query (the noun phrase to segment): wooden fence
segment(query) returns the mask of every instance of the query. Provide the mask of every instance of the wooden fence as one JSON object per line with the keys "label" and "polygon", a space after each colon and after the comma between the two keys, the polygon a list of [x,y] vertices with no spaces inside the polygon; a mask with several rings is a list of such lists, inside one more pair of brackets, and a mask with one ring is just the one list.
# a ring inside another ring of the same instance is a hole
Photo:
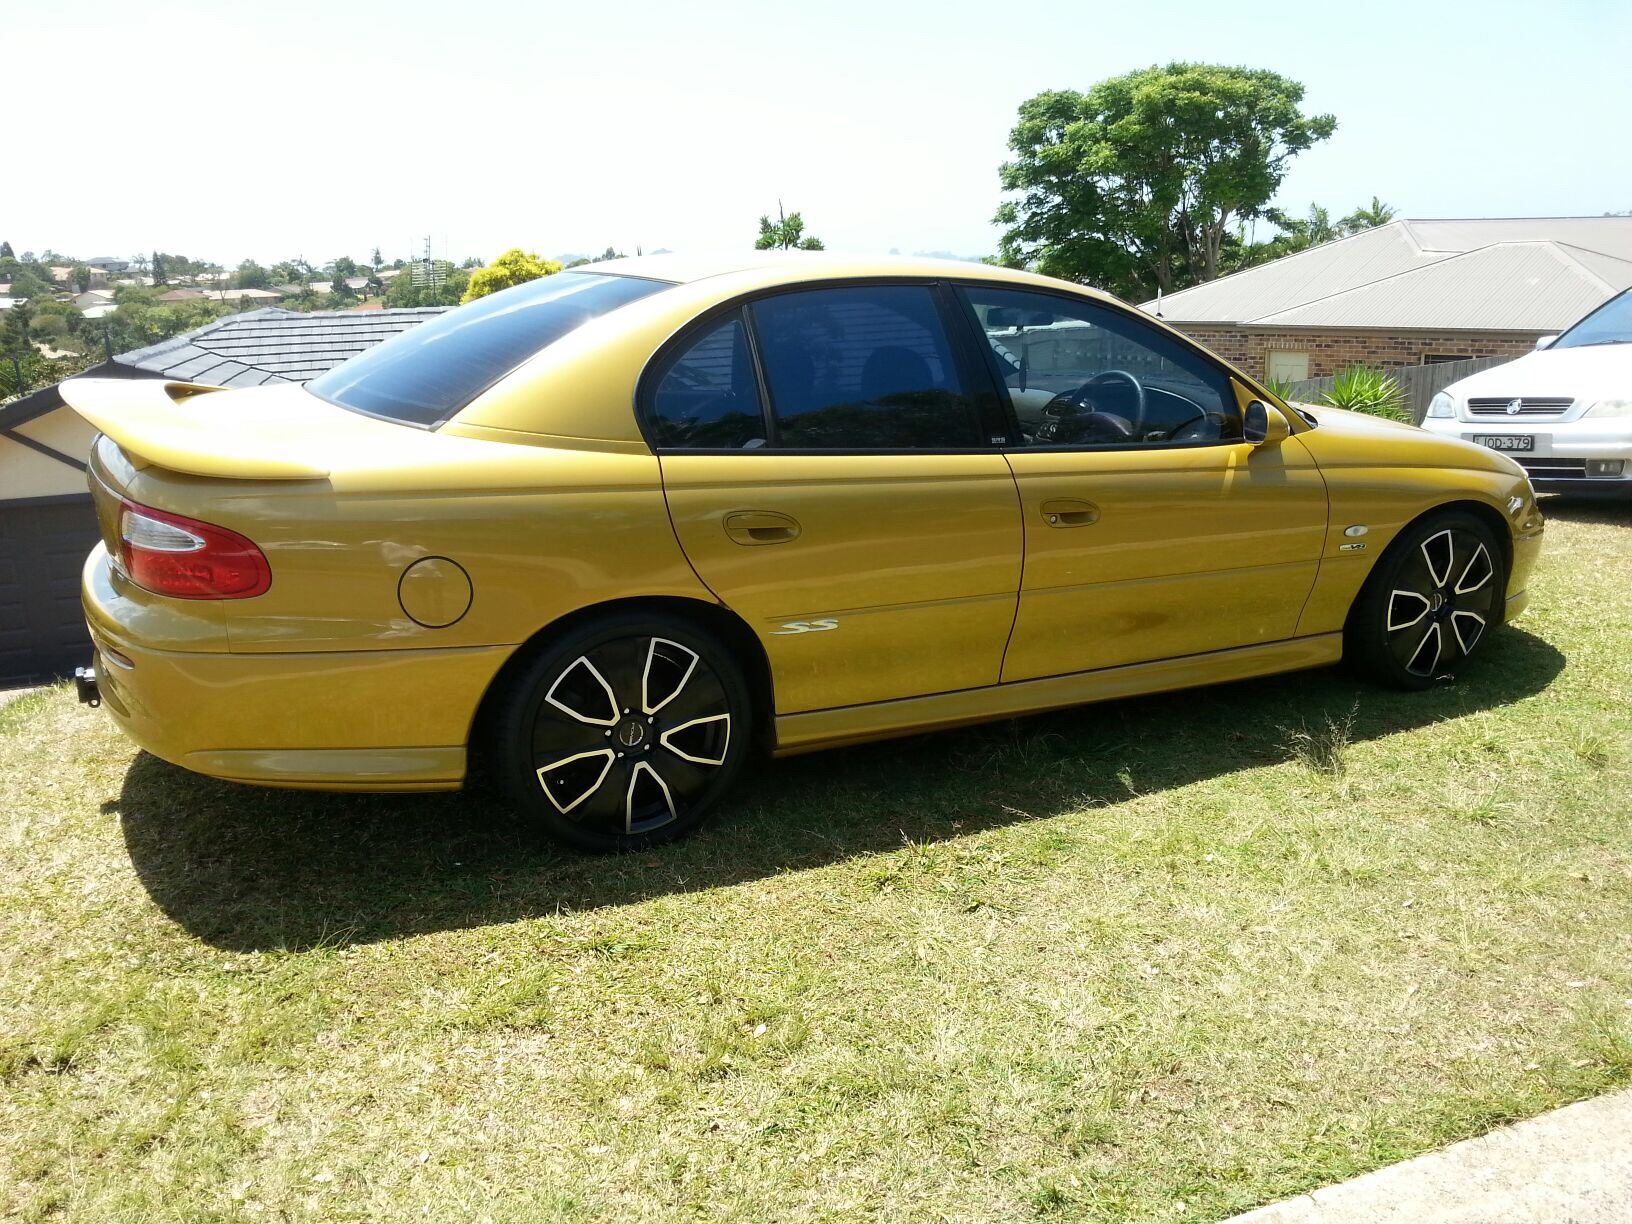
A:
{"label": "wooden fence", "polygon": [[[1399,381],[1405,394],[1405,404],[1414,422],[1421,423],[1433,396],[1451,384],[1473,373],[1511,361],[1514,357],[1486,357],[1449,362],[1390,368],[1382,371]],[[1291,383],[1288,398],[1312,404],[1323,402],[1325,392],[1333,386],[1335,375],[1322,378],[1303,380]]]}

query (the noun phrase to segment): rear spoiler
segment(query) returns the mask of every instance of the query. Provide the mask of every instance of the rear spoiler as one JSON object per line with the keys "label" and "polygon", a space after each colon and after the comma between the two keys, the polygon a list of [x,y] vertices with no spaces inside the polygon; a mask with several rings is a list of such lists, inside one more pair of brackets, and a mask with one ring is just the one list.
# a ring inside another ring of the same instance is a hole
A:
{"label": "rear spoiler", "polygon": [[328,468],[312,463],[293,434],[269,435],[266,428],[236,427],[230,409],[200,402],[204,397],[227,388],[192,383],[149,379],[70,378],[59,385],[59,392],[68,406],[135,459],[178,472],[212,477],[250,480],[319,479],[329,476]]}

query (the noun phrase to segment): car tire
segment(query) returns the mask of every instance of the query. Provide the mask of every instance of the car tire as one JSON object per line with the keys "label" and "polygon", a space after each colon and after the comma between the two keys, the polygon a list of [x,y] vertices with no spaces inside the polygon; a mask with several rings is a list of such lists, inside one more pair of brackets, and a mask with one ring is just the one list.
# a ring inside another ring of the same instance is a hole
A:
{"label": "car tire", "polygon": [[683,618],[660,613],[615,614],[575,626],[524,661],[508,681],[488,726],[495,739],[495,769],[518,810],[554,839],[573,848],[595,852],[637,850],[671,841],[695,829],[738,777],[751,744],[753,711],[748,685],[730,651],[713,635]]}
{"label": "car tire", "polygon": [[1456,667],[1482,649],[1491,632],[1502,622],[1505,606],[1506,572],[1503,552],[1491,528],[1475,515],[1457,510],[1433,514],[1409,526],[1382,555],[1350,612],[1345,629],[1345,662],[1369,679],[1386,686],[1406,690],[1422,690],[1454,676]]}

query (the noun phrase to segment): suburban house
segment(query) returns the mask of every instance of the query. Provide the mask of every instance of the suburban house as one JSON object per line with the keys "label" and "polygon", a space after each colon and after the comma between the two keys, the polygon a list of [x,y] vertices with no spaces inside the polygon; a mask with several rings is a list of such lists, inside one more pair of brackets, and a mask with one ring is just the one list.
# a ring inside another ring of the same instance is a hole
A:
{"label": "suburban house", "polygon": [[155,300],[162,303],[175,303],[206,299],[209,295],[200,290],[184,287],[179,287],[158,295]]}
{"label": "suburban house", "polygon": [[282,291],[248,288],[243,289],[228,289],[210,292],[207,296],[218,300],[235,303],[241,306],[267,307],[272,306],[283,299],[285,295]]}
{"label": "suburban house", "polygon": [[[86,459],[95,431],[65,405],[56,384],[0,406],[0,684],[61,673],[87,661],[89,646],[79,605],[78,582],[83,560],[100,536],[86,485]],[[76,377],[169,379],[235,387],[308,380],[372,346],[446,310],[438,307],[373,311],[299,313],[278,309],[261,309],[230,316],[155,345],[117,355]]]}
{"label": "suburban house", "polygon": [[1143,308],[1256,376],[1292,381],[1329,375],[1354,362],[1390,367],[1491,356],[1516,356],[1533,349],[1539,336],[1557,333],[1632,283],[1632,216],[1395,221],[1142,304]]}
{"label": "suburban house", "polygon": [[98,269],[108,273],[124,273],[130,266],[130,261],[113,257],[100,256],[83,261],[85,265],[93,269]]}
{"label": "suburban house", "polygon": [[114,294],[108,289],[91,289],[75,295],[71,300],[72,304],[82,310],[87,310],[91,308],[110,304],[114,302]]}

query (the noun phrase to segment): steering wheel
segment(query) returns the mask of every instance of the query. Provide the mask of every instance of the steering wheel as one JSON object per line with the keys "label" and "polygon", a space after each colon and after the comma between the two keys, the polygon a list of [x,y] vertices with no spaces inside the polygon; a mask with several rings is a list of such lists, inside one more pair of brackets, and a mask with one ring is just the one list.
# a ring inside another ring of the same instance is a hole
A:
{"label": "steering wheel", "polygon": [[[1219,439],[1223,438],[1231,420],[1223,413],[1216,410],[1197,407],[1199,411],[1179,422],[1164,434],[1162,440],[1167,441],[1180,441],[1180,434],[1198,424],[1210,421],[1216,422]],[[1200,440],[1202,435],[1198,435],[1194,440]]]}
{"label": "steering wheel", "polygon": [[1136,438],[1142,434],[1146,411],[1146,392],[1141,382],[1132,374],[1124,370],[1112,369],[1095,374],[1075,389],[1056,396],[1049,408],[1064,401],[1078,407],[1084,400],[1091,401],[1093,392],[1096,388],[1117,382],[1124,383],[1133,390],[1135,401],[1135,411],[1129,434]]}

